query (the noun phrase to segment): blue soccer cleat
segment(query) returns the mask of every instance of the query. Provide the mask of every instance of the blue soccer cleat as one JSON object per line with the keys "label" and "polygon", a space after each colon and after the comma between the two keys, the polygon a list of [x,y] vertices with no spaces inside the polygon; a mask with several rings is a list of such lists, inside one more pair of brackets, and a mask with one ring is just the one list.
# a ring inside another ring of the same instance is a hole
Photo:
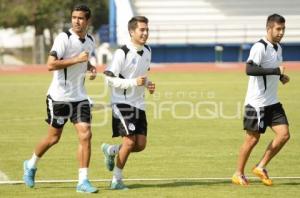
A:
{"label": "blue soccer cleat", "polygon": [[104,154],[105,158],[104,162],[106,166],[106,168],[110,171],[112,171],[114,169],[115,163],[115,155],[110,155],[107,150],[109,146],[109,144],[104,143],[101,145],[101,149]]}
{"label": "blue soccer cleat", "polygon": [[28,168],[28,160],[25,160],[23,164],[24,173],[23,178],[24,182],[28,187],[33,188],[35,184],[35,176],[37,169],[35,168]]}
{"label": "blue soccer cleat", "polygon": [[88,181],[90,180],[84,180],[82,184],[78,184],[76,190],[77,192],[84,193],[97,193],[98,191],[98,189],[92,186],[92,184]]}
{"label": "blue soccer cleat", "polygon": [[123,180],[118,180],[116,181],[112,181],[111,184],[111,189],[114,190],[128,190],[130,189],[126,186],[124,184],[122,181]]}

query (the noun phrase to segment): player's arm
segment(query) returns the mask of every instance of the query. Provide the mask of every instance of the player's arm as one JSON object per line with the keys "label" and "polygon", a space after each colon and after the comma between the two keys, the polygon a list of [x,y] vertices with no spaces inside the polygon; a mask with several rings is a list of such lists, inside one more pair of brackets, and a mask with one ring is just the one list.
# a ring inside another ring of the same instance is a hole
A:
{"label": "player's arm", "polygon": [[79,55],[72,58],[66,59],[61,59],[63,60],[58,59],[57,53],[55,51],[51,51],[48,57],[47,66],[49,71],[57,70],[66,68],[73,65],[77,63],[86,62],[88,61],[88,53],[84,51],[79,54]]}
{"label": "player's arm", "polygon": [[149,80],[145,83],[147,84],[145,85],[151,95],[152,94],[155,92],[155,87],[156,89],[155,83]]}
{"label": "player's arm", "polygon": [[134,79],[123,79],[116,76],[115,76],[113,72],[109,71],[104,71],[104,72],[108,85],[117,88],[126,89],[132,87],[141,86],[145,85],[146,81],[146,76],[140,76]]}
{"label": "player's arm", "polygon": [[285,74],[281,74],[283,75],[280,75],[280,81],[283,83],[281,84],[285,84],[289,82],[290,80],[289,76]]}
{"label": "player's arm", "polygon": [[251,60],[249,60],[246,64],[246,74],[250,76],[256,76],[273,75],[283,75],[284,71],[284,67],[282,66],[277,67],[279,68],[264,68],[256,64]]}
{"label": "player's arm", "polygon": [[97,71],[96,67],[92,65],[90,61],[88,61],[87,65],[87,69],[90,73],[89,79],[92,80],[94,80],[95,79],[97,75]]}

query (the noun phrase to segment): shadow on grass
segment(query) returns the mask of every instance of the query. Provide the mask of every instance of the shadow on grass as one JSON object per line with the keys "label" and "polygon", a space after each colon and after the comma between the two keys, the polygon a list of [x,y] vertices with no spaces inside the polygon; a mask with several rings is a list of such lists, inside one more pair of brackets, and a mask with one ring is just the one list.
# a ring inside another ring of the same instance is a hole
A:
{"label": "shadow on grass", "polygon": [[300,185],[300,179],[299,181],[296,181],[284,182],[277,185],[283,185],[292,186],[296,186]]}
{"label": "shadow on grass", "polygon": [[231,181],[208,181],[210,182],[204,181],[172,181],[174,182],[162,183],[147,183],[131,184],[127,185],[130,189],[147,188],[154,188],[152,187],[164,188],[183,187],[188,186],[186,187],[197,186],[211,186],[218,185],[231,184]]}

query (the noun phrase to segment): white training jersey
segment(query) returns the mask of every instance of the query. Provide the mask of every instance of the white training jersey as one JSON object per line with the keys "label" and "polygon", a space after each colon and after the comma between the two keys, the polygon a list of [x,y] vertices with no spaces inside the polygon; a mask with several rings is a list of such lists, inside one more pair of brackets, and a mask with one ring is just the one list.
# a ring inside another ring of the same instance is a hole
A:
{"label": "white training jersey", "polygon": [[131,42],[125,45],[121,48],[116,50],[113,59],[112,63],[106,69],[106,71],[112,72],[115,77],[116,78],[112,78],[113,82],[111,81],[108,82],[111,88],[111,104],[119,104],[121,103],[130,105],[142,110],[145,110],[145,104],[144,100],[145,92],[144,93],[145,86],[137,86],[136,81],[137,77],[146,75],[148,70],[150,69],[151,55],[151,51],[150,46],[144,45],[142,50],[138,52]]}
{"label": "white training jersey", "polygon": [[[58,101],[65,101],[70,102],[81,101],[87,99],[86,91],[84,85],[85,78],[85,74],[87,70],[87,62],[83,62],[75,64],[64,69],[56,70],[53,73],[53,78],[50,86],[47,93],[53,100]],[[78,35],[71,29],[67,31],[60,33],[56,38],[52,47],[51,53],[56,51],[57,59],[67,59],[72,58],[79,55],[81,52],[86,51],[89,53],[90,58],[94,52],[95,48],[94,38],[88,34],[85,37],[85,39],[80,39]]]}
{"label": "white training jersey", "polygon": [[[249,76],[248,88],[245,100],[245,105],[249,104],[254,107],[261,107],[270,105],[278,103],[277,92],[278,88],[278,84],[280,76],[278,75],[267,75],[263,76]],[[247,62],[251,60],[256,64],[264,68],[277,68],[281,65],[282,61],[282,47],[278,44],[274,45],[264,38],[258,42],[253,45],[250,51],[250,54]]]}

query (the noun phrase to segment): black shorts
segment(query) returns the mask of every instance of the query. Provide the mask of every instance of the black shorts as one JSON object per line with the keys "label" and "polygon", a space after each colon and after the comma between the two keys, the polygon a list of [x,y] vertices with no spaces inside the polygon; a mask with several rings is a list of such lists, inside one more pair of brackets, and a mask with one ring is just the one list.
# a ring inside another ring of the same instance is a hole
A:
{"label": "black shorts", "polygon": [[272,105],[258,108],[256,109],[250,105],[249,104],[245,106],[245,111],[243,125],[244,123],[244,130],[256,132],[263,133],[265,132],[267,127],[271,127],[277,125],[285,124],[288,125],[288,122],[287,117],[281,103],[277,103]]}
{"label": "black shorts", "polygon": [[116,137],[121,136],[121,137],[139,134],[147,136],[147,121],[145,111],[139,109],[134,107],[127,104],[114,104],[112,107],[112,126],[113,132],[112,137]]}
{"label": "black shorts", "polygon": [[62,128],[68,120],[69,118],[72,123],[76,123],[83,122],[90,123],[91,121],[91,115],[90,104],[88,100],[86,100],[75,102],[71,102],[55,101],[48,95],[46,99],[47,109],[47,119],[44,119],[47,123],[55,128]]}

